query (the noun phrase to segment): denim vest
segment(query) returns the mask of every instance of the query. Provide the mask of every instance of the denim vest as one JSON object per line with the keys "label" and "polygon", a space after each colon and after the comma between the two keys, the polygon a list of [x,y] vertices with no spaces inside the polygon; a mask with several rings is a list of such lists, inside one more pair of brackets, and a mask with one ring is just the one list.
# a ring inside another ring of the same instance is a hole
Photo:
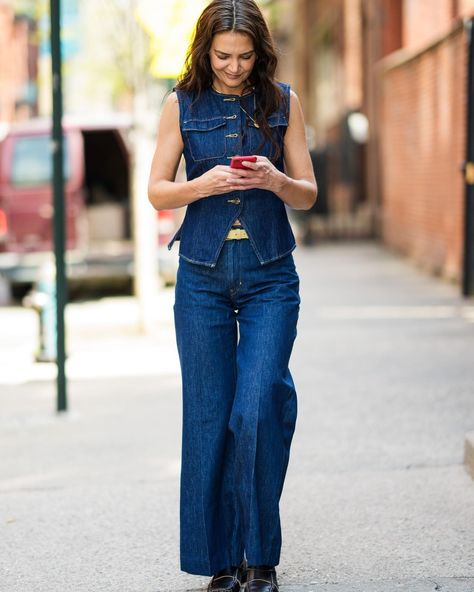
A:
{"label": "denim vest", "polygon": [[[175,240],[180,240],[179,255],[191,262],[211,267],[215,266],[228,232],[237,218],[246,230],[256,255],[262,265],[283,257],[296,248],[295,239],[289,223],[284,202],[272,192],[260,188],[205,197],[188,205],[183,223],[169,244],[170,250]],[[218,93],[211,88],[204,92],[197,101],[191,94],[177,90],[180,116],[180,127],[183,140],[187,179],[192,180],[217,165],[229,165],[231,156],[257,154],[270,157],[272,150],[272,144],[254,123],[256,98],[254,93],[243,96]],[[288,122],[290,91],[289,84],[278,83],[283,92],[285,99],[280,109],[269,116],[268,123],[275,138],[281,147],[281,156],[273,164],[283,172],[283,141]],[[240,107],[248,113],[250,118]]]}

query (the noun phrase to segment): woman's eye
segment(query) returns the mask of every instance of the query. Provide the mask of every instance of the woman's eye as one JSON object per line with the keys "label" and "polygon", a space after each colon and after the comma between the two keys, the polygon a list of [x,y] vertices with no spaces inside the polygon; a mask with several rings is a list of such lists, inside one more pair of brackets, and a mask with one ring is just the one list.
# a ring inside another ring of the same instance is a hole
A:
{"label": "woman's eye", "polygon": [[[216,54],[218,59],[224,61],[229,59],[231,57],[229,56],[224,56],[218,55]],[[246,60],[250,60],[253,56],[253,54],[252,54],[248,56],[241,56],[241,59]]]}

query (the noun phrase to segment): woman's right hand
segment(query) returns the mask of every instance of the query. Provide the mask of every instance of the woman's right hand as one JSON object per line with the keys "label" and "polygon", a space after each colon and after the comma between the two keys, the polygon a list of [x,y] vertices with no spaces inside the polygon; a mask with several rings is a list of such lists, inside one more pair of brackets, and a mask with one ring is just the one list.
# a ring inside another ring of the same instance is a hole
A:
{"label": "woman's right hand", "polygon": [[200,198],[227,193],[228,193],[234,190],[229,187],[228,179],[232,172],[231,166],[221,165],[217,165],[199,177],[195,178],[193,182]]}

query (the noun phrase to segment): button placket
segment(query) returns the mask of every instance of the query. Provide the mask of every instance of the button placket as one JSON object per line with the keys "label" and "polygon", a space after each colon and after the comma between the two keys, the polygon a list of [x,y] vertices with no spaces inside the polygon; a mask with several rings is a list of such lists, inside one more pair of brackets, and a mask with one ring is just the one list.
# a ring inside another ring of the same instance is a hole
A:
{"label": "button placket", "polygon": [[[226,139],[227,153],[227,159],[230,160],[234,155],[239,154],[242,148],[242,135],[241,125],[240,108],[236,98],[234,97],[225,97],[222,101],[229,103],[229,108],[225,108],[231,113],[222,117],[227,122],[225,135]],[[229,193],[229,197],[226,201],[229,206],[240,206],[235,210],[235,214],[239,215],[243,196],[241,191]],[[230,197],[233,195],[237,197]]]}
{"label": "button placket", "polygon": [[[241,138],[240,121],[239,114],[240,112],[236,97],[224,97],[223,102],[229,103],[229,107],[225,109],[230,115],[224,115],[223,118],[227,122],[225,135],[227,150],[227,158],[229,159],[236,154],[238,154],[241,147],[241,141],[238,139]],[[239,145],[235,145],[237,141],[239,141]]]}

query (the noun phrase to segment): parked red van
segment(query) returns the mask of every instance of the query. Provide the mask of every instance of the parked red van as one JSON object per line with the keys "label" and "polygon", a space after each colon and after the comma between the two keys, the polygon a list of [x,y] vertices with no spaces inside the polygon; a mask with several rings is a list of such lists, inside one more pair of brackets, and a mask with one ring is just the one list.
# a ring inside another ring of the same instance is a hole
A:
{"label": "parked red van", "polygon": [[[109,281],[133,277],[133,250],[131,216],[131,159],[126,137],[132,125],[128,117],[114,116],[110,121],[88,122],[69,119],[64,120],[64,158],[67,241],[66,263],[68,279],[75,282],[96,281]],[[50,121],[36,120],[6,127],[0,134],[0,277],[12,284],[29,284],[36,281],[41,265],[52,251],[53,213],[51,179],[52,173],[50,127]],[[175,211],[158,212],[157,247],[157,258],[161,276],[166,283],[173,283],[176,271],[176,255],[166,250],[166,244],[176,230]]]}

